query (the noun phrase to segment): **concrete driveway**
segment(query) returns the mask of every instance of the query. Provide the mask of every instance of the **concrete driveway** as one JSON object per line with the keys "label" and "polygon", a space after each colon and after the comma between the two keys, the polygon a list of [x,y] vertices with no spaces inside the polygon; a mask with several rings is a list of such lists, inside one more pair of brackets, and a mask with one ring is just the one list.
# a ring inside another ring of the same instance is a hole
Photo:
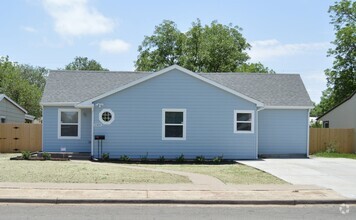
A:
{"label": "concrete driveway", "polygon": [[276,176],[292,184],[315,185],[332,189],[344,196],[356,199],[356,160],[339,158],[312,158],[310,159],[267,159],[251,161],[237,161],[240,163],[257,168]]}

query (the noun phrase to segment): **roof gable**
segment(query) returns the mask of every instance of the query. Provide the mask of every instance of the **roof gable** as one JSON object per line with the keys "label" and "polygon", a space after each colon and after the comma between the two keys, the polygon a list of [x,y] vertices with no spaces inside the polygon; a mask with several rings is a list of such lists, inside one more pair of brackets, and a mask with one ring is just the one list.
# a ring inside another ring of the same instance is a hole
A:
{"label": "roof gable", "polygon": [[4,94],[0,94],[0,102],[4,99],[5,99],[18,108],[26,114],[28,113],[26,110],[14,101]]}
{"label": "roof gable", "polygon": [[245,95],[222,85],[211,80],[205,77],[200,76],[200,75],[190,71],[190,70],[184,68],[177,65],[173,65],[171,66],[154,73],[148,75],[137,80],[117,88],[107,92],[103,94],[93,98],[80,103],[81,104],[75,105],[78,107],[86,107],[92,104],[92,102],[96,101],[113,94],[141,83],[154,78],[175,69],[180,71],[191,76],[221,89],[232,94],[242,98],[256,104],[257,106],[261,106],[265,105],[261,102]]}
{"label": "roof gable", "polygon": [[356,94],[356,89],[351,95],[338,104],[333,107],[323,114],[321,116],[317,117],[317,120],[319,120],[326,115],[331,112],[335,109],[342,105],[349,100],[353,98]]}
{"label": "roof gable", "polygon": [[89,107],[93,101],[122,90],[150,79],[169,71],[175,69],[231,93],[257,104],[266,108],[306,109],[314,107],[312,103],[301,78],[298,74],[275,74],[241,73],[195,73],[176,65],[174,65],[154,73],[150,72],[123,72],[101,71],[50,71],[42,99],[41,104],[45,106],[72,106],[79,105]]}

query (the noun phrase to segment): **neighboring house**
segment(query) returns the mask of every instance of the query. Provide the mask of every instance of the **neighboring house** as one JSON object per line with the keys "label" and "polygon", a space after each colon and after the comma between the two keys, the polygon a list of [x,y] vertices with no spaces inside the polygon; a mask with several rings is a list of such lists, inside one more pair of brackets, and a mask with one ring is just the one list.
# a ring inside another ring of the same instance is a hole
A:
{"label": "neighboring house", "polygon": [[94,135],[105,135],[103,142],[103,153],[110,153],[110,158],[117,158],[124,154],[132,158],[139,158],[147,154],[149,158],[156,158],[160,156],[167,158],[174,158],[182,154],[187,158],[194,158],[200,155],[210,158],[223,155],[224,159],[255,159],[260,155],[291,155],[308,156],[308,151],[309,125],[308,127],[309,111],[313,105],[299,75],[295,74],[206,73],[195,73],[176,65],[154,73],[134,72],[50,71],[41,103],[43,107],[43,151],[54,152],[62,151],[79,152],[90,152],[95,157],[100,156]]}
{"label": "neighboring house", "polygon": [[22,107],[14,101],[4,94],[0,94],[0,123],[22,123],[27,122],[32,123],[35,117],[27,114],[28,112]]}
{"label": "neighboring house", "polygon": [[326,128],[353,128],[354,130],[354,140],[353,145],[355,153],[356,151],[356,94],[356,90],[355,92],[343,101],[328,111],[324,114],[318,117],[317,120],[322,121],[323,127]]}

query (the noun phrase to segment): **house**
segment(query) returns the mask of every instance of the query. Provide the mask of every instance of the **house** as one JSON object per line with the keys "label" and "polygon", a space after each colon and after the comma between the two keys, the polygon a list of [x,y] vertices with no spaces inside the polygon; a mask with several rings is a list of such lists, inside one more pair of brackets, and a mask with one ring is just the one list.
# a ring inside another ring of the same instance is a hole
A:
{"label": "house", "polygon": [[64,151],[75,152],[89,152],[95,157],[100,157],[101,153],[98,141],[93,139],[95,135],[105,135],[102,152],[109,153],[111,158],[117,158],[124,154],[132,158],[139,158],[147,154],[149,158],[157,158],[161,156],[168,158],[174,158],[182,154],[187,158],[194,158],[199,155],[209,158],[223,155],[224,159],[255,159],[260,155],[296,155],[304,157],[308,155],[309,112],[313,105],[299,75],[295,74],[206,73],[195,73],[176,65],[174,65],[157,72],[123,72],[55,71],[50,72],[41,102],[43,109],[43,151],[52,152]]}
{"label": "house", "polygon": [[324,128],[353,128],[354,130],[354,135],[353,148],[356,153],[356,91],[354,91],[350,96],[340,103],[332,108],[328,111],[322,115],[317,118],[317,120],[322,121],[322,124]]}
{"label": "house", "polygon": [[35,117],[27,114],[28,112],[22,107],[14,101],[4,94],[0,94],[0,123],[22,123],[27,122],[32,123]]}

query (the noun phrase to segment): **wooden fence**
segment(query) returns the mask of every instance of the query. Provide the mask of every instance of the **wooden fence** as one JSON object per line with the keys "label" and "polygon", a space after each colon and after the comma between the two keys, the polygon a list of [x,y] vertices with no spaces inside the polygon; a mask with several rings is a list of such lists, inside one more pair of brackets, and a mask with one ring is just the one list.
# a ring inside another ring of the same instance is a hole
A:
{"label": "wooden fence", "polygon": [[42,148],[42,124],[34,124],[22,123],[20,124],[6,123],[4,124],[0,124],[0,153],[9,153],[25,151],[40,151]]}
{"label": "wooden fence", "polygon": [[311,154],[318,152],[322,152],[326,150],[328,144],[334,144],[336,147],[337,152],[344,153],[352,153],[353,151],[353,143],[354,139],[353,135],[354,135],[353,129],[342,129],[320,128],[310,128],[309,152]]}

